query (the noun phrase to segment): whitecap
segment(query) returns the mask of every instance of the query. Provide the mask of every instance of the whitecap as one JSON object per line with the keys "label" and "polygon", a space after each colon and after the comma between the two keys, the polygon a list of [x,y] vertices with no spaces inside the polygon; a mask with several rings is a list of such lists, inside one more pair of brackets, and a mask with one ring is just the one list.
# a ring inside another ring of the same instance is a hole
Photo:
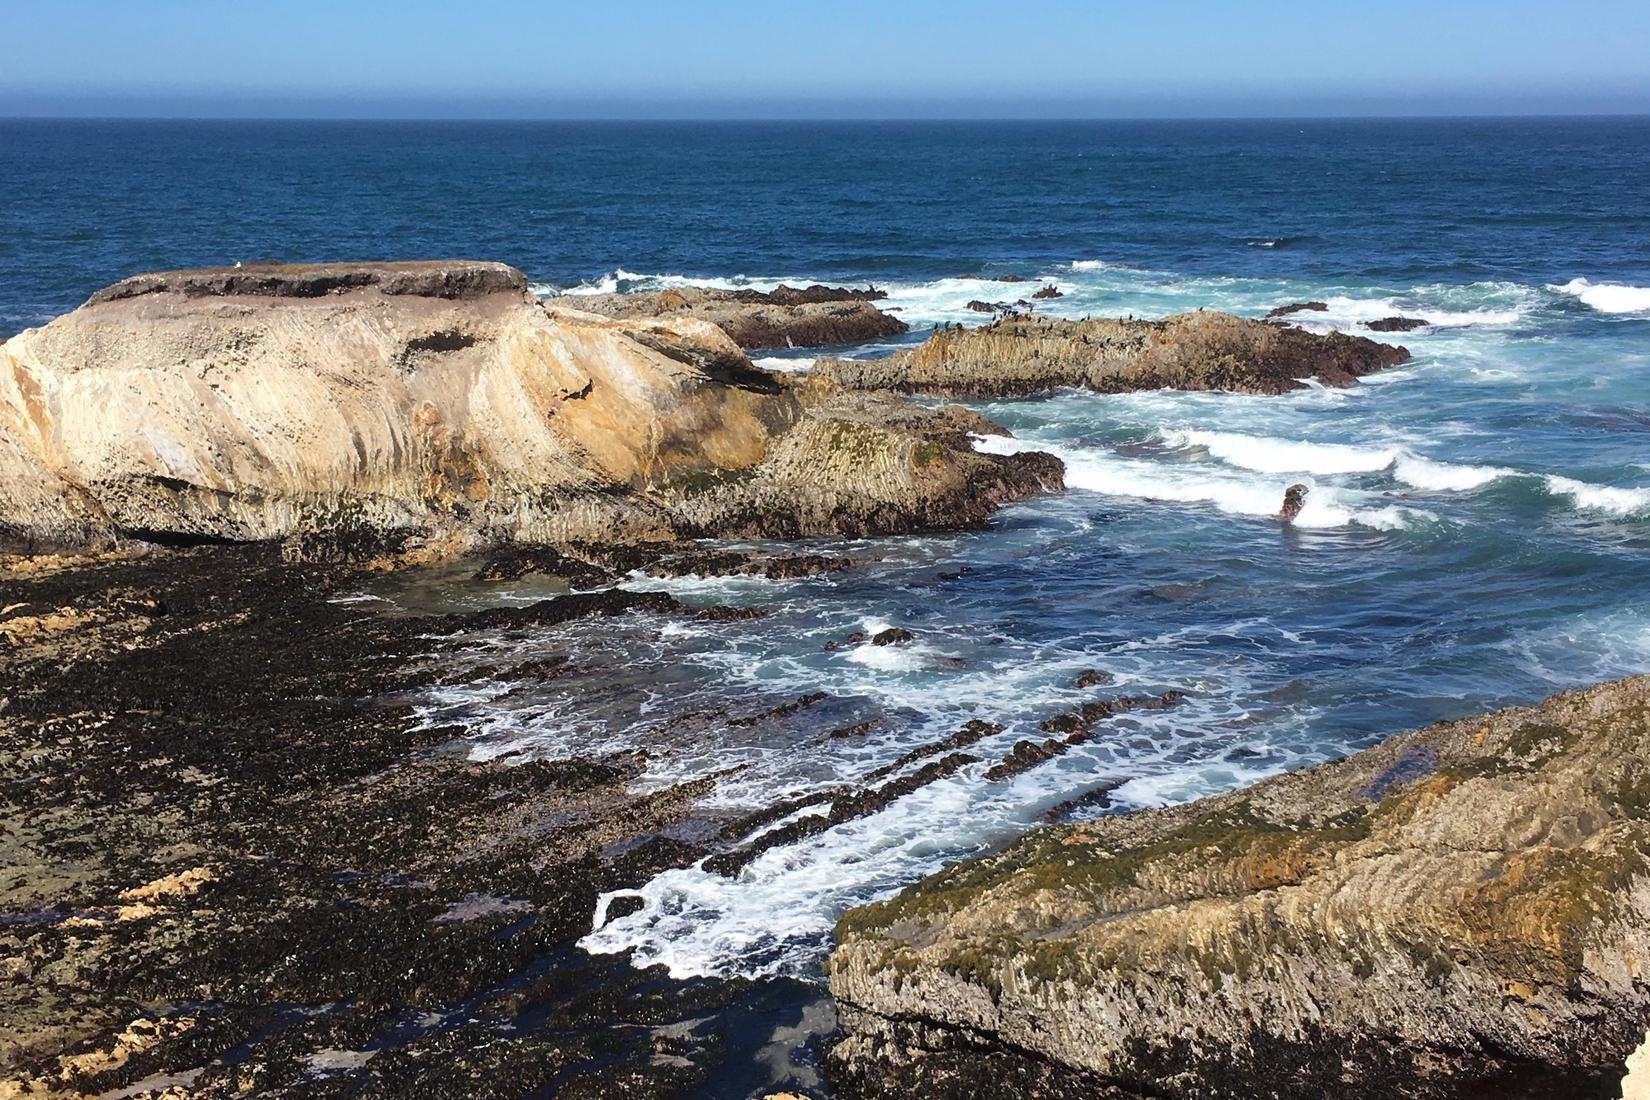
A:
{"label": "whitecap", "polygon": [[1469,491],[1491,483],[1503,477],[1518,476],[1520,471],[1498,467],[1447,463],[1404,452],[1394,463],[1394,475],[1396,479],[1415,488],[1432,491]]}
{"label": "whitecap", "polygon": [[[1249,479],[1212,468],[1128,458],[1092,448],[1061,447],[1018,441],[1024,448],[1052,452],[1065,463],[1067,487],[1106,495],[1182,503],[1207,503],[1224,513],[1257,517],[1272,517],[1279,514],[1289,482]],[[1408,509],[1360,510],[1351,503],[1347,491],[1328,486],[1310,484],[1306,505],[1292,522],[1302,528],[1335,528],[1356,525],[1386,530],[1406,526],[1411,518],[1430,518],[1427,514]],[[1004,443],[987,444],[1002,449]]]}
{"label": "whitecap", "polygon": [[1465,491],[1479,488],[1502,477],[1518,475],[1519,471],[1498,467],[1457,464],[1430,459],[1398,446],[1363,446],[1290,440],[1233,432],[1182,430],[1162,433],[1170,446],[1199,446],[1227,465],[1264,473],[1300,473],[1324,476],[1391,471],[1395,480],[1412,487],[1432,491]]}
{"label": "whitecap", "polygon": [[1554,475],[1545,478],[1545,485],[1551,493],[1571,498],[1579,509],[1604,512],[1620,516],[1628,516],[1650,510],[1650,487],[1620,487],[1600,486],[1566,477]]}
{"label": "whitecap", "polygon": [[[1515,323],[1525,315],[1528,307],[1523,304],[1499,308],[1491,305],[1462,309],[1436,308],[1414,299],[1389,297],[1361,298],[1346,296],[1331,296],[1323,300],[1328,308],[1323,311],[1305,311],[1288,315],[1287,321],[1310,331],[1366,331],[1367,323],[1395,316],[1413,317],[1425,321],[1427,329],[1433,330],[1488,326],[1502,326]],[[1395,337],[1410,337],[1416,334],[1412,332],[1389,334]]]}
{"label": "whitecap", "polygon": [[1397,449],[1299,441],[1221,431],[1181,430],[1164,433],[1165,442],[1176,447],[1202,447],[1213,457],[1229,465],[1264,473],[1306,472],[1323,475],[1380,471],[1392,465],[1400,453]]}
{"label": "whitecap", "polygon": [[1576,278],[1565,284],[1550,286],[1550,290],[1577,298],[1584,304],[1600,313],[1615,314],[1650,312],[1650,288],[1619,284],[1595,284],[1584,278]]}

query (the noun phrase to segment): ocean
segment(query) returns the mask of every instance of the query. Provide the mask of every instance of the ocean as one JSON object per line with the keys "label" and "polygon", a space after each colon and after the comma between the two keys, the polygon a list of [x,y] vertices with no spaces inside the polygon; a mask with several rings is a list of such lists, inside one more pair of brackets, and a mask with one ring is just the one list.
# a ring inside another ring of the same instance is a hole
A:
{"label": "ocean", "polygon": [[[858,562],[849,572],[798,580],[633,577],[692,603],[761,605],[770,615],[750,622],[578,622],[530,639],[500,637],[475,665],[500,665],[495,649],[576,653],[599,674],[522,691],[481,678],[432,691],[420,704],[430,723],[463,723],[473,757],[646,751],[645,786],[725,773],[700,808],[708,825],[863,777],[976,718],[1001,724],[972,765],[836,828],[768,851],[731,879],[697,867],[667,871],[593,917],[585,949],[667,966],[672,974],[817,982],[835,916],[1044,821],[1053,807],[1105,786],[1110,797],[1066,817],[1186,801],[1359,748],[1386,734],[1650,668],[1650,119],[768,124],[0,122],[0,336],[46,321],[117,278],[145,269],[259,260],[474,257],[513,263],[546,295],[689,285],[876,284],[914,331],[905,341],[832,353],[876,355],[946,322],[977,323],[968,300],[1003,298],[1005,273],[1060,287],[1053,316],[1156,315],[1206,307],[1257,317],[1282,304],[1318,299],[1327,309],[1296,315],[1308,328],[1352,330],[1394,313],[1427,320],[1423,330],[1375,337],[1409,347],[1413,360],[1346,391],[1313,387],[1280,397],[1158,392],[1112,397],[1077,392],[975,405],[1017,437],[978,445],[1048,449],[1067,461],[1069,492],[1006,508],[985,531],[823,545]],[[1120,717],[1105,736],[1010,779],[986,780],[988,762],[1092,691],[1072,684],[1093,669],[1119,694],[1185,691],[1181,706]],[[816,691],[829,698],[780,721],[687,736],[672,719],[714,706],[755,713]],[[828,642],[892,625],[915,632],[910,646],[826,649]],[[526,600],[535,592],[451,583],[450,603]],[[1311,486],[1307,508],[1293,527],[1271,518],[1293,482]],[[770,369],[804,370],[817,348],[761,356]],[[414,601],[387,581],[378,598]],[[828,735],[869,720],[865,737]]]}

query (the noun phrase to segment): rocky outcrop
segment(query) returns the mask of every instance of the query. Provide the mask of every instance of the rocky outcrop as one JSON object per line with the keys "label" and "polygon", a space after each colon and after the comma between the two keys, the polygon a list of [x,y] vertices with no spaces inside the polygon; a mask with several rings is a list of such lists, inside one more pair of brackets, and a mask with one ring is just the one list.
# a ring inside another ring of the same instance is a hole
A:
{"label": "rocky outcrop", "polygon": [[1329,309],[1327,303],[1316,300],[1289,304],[1273,308],[1265,315],[1269,319],[1282,317],[1301,312],[1325,312]]}
{"label": "rocky outcrop", "polygon": [[1029,1095],[1148,1095],[1162,1097],[1612,1096],[1650,1021],[1650,860],[1650,676],[1396,736],[1358,755],[1184,806],[1037,830],[1000,854],[966,862],[841,919],[828,971],[847,1034],[832,1056],[846,1085],[947,1096],[1013,1080]]}
{"label": "rocky outcrop", "polygon": [[558,301],[577,309],[618,318],[647,318],[684,314],[717,324],[743,349],[822,346],[856,343],[898,335],[908,331],[907,324],[871,303],[887,296],[874,288],[863,290],[817,286],[798,289],[782,285],[770,292],[693,287],[654,292],[567,297]]}
{"label": "rocky outcrop", "polygon": [[1310,487],[1302,483],[1292,484],[1286,489],[1284,499],[1279,512],[1278,517],[1286,522],[1291,522],[1297,518],[1304,509],[1307,497],[1310,491]]}
{"label": "rocky outcrop", "polygon": [[1022,396],[1069,386],[1112,393],[1164,388],[1274,394],[1302,388],[1306,379],[1332,386],[1350,385],[1357,377],[1397,365],[1410,357],[1406,349],[1339,333],[1321,335],[1221,313],[1199,311],[1156,320],[1064,320],[1010,315],[976,329],[939,329],[921,347],[873,360],[819,359],[814,371],[849,387],[961,397]]}
{"label": "rocky outcrop", "polygon": [[1428,327],[1431,323],[1424,319],[1399,316],[1391,316],[1366,323],[1365,328],[1372,331],[1383,332],[1406,332]]}
{"label": "rocky outcrop", "polygon": [[300,557],[396,550],[410,541],[456,549],[488,542],[633,541],[691,535],[858,535],[980,522],[1001,502],[1060,485],[1061,467],[1047,456],[1006,462],[974,454],[953,413],[843,391],[817,379],[790,383],[757,369],[717,326],[689,314],[618,320],[535,301],[522,274],[500,264],[452,263],[269,266],[143,275],[101,292],[79,310],[0,344],[0,538],[11,544],[81,547],[125,534],[169,542],[292,540]]}

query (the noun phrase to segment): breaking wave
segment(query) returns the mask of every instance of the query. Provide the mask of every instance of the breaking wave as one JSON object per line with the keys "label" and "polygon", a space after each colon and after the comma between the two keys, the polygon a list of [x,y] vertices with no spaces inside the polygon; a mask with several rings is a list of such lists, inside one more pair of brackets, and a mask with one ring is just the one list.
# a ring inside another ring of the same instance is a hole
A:
{"label": "breaking wave", "polygon": [[1553,291],[1573,297],[1596,311],[1609,314],[1650,313],[1650,288],[1618,284],[1595,284],[1584,278],[1576,278],[1565,284],[1550,287]]}

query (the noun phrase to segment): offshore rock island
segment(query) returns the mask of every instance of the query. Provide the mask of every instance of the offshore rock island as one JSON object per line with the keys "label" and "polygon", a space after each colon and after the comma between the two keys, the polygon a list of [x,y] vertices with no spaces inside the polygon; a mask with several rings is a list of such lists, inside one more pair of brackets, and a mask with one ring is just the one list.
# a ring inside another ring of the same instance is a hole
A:
{"label": "offshore rock island", "polygon": [[[693,695],[665,640],[733,639],[791,611],[777,582],[839,583],[901,563],[912,535],[982,531],[1060,498],[1071,470],[1030,436],[1004,445],[1021,398],[1190,393],[1263,403],[1314,390],[1339,398],[1413,358],[1398,344],[1289,323],[1330,309],[1316,301],[1261,319],[1195,308],[1148,320],[1017,315],[915,335],[875,288],[671,289],[539,299],[517,269],[476,260],[243,266],[138,274],[0,345],[0,763],[7,781],[0,888],[0,1096],[296,1096],[366,1083],[386,1095],[677,1095],[718,1084],[759,1096],[773,1064],[823,1096],[1222,1097],[1613,1096],[1650,1023],[1650,680],[1634,678],[1389,737],[1357,753],[1207,798],[1119,814],[1109,803],[1128,775],[1087,776],[1071,797],[1035,799],[1035,816],[932,875],[912,873],[836,921],[825,993],[778,964],[749,977],[608,950],[591,938],[673,913],[648,890],[670,876],[717,899],[760,863],[843,828],[862,844],[825,862],[835,875],[883,847],[856,830],[908,797],[941,799],[959,775],[1005,786],[1115,739],[1143,743],[1238,674],[1231,660],[1181,687],[1140,687],[1093,667],[1061,673],[1062,710],[1030,717],[1034,736],[959,707],[919,743],[876,757],[876,740],[913,706],[834,689],[794,691],[777,672]],[[976,651],[935,627],[865,619],[806,654],[893,674],[986,668],[1009,707],[1017,689],[990,659],[1008,628],[987,618]],[[769,1001],[806,1002],[822,1066],[793,1066],[740,1028]],[[1351,474],[1473,486],[1533,476],[1342,450],[1327,452]],[[1238,502],[1291,548],[1320,492],[1287,478]],[[1118,564],[1113,598],[1129,607],[1195,605],[1223,581],[1137,583]],[[896,574],[912,605],[946,605],[978,579],[973,564]],[[776,759],[806,771],[760,806],[714,800]],[[674,771],[672,755],[729,740],[761,748],[738,762]],[[1120,511],[1157,501],[1155,481],[1118,509],[1090,509],[1063,538],[1089,545]],[[831,347],[838,352],[787,372],[760,369],[746,349]],[[1253,444],[1247,435],[1175,435],[1178,462]],[[665,652],[664,689],[623,679],[641,652]],[[1549,478],[1544,493],[1618,504],[1589,484]],[[1394,507],[1345,511],[1378,532],[1406,517]],[[851,357],[840,346],[905,337],[891,355]],[[598,699],[599,724],[580,727],[566,699]]]}

